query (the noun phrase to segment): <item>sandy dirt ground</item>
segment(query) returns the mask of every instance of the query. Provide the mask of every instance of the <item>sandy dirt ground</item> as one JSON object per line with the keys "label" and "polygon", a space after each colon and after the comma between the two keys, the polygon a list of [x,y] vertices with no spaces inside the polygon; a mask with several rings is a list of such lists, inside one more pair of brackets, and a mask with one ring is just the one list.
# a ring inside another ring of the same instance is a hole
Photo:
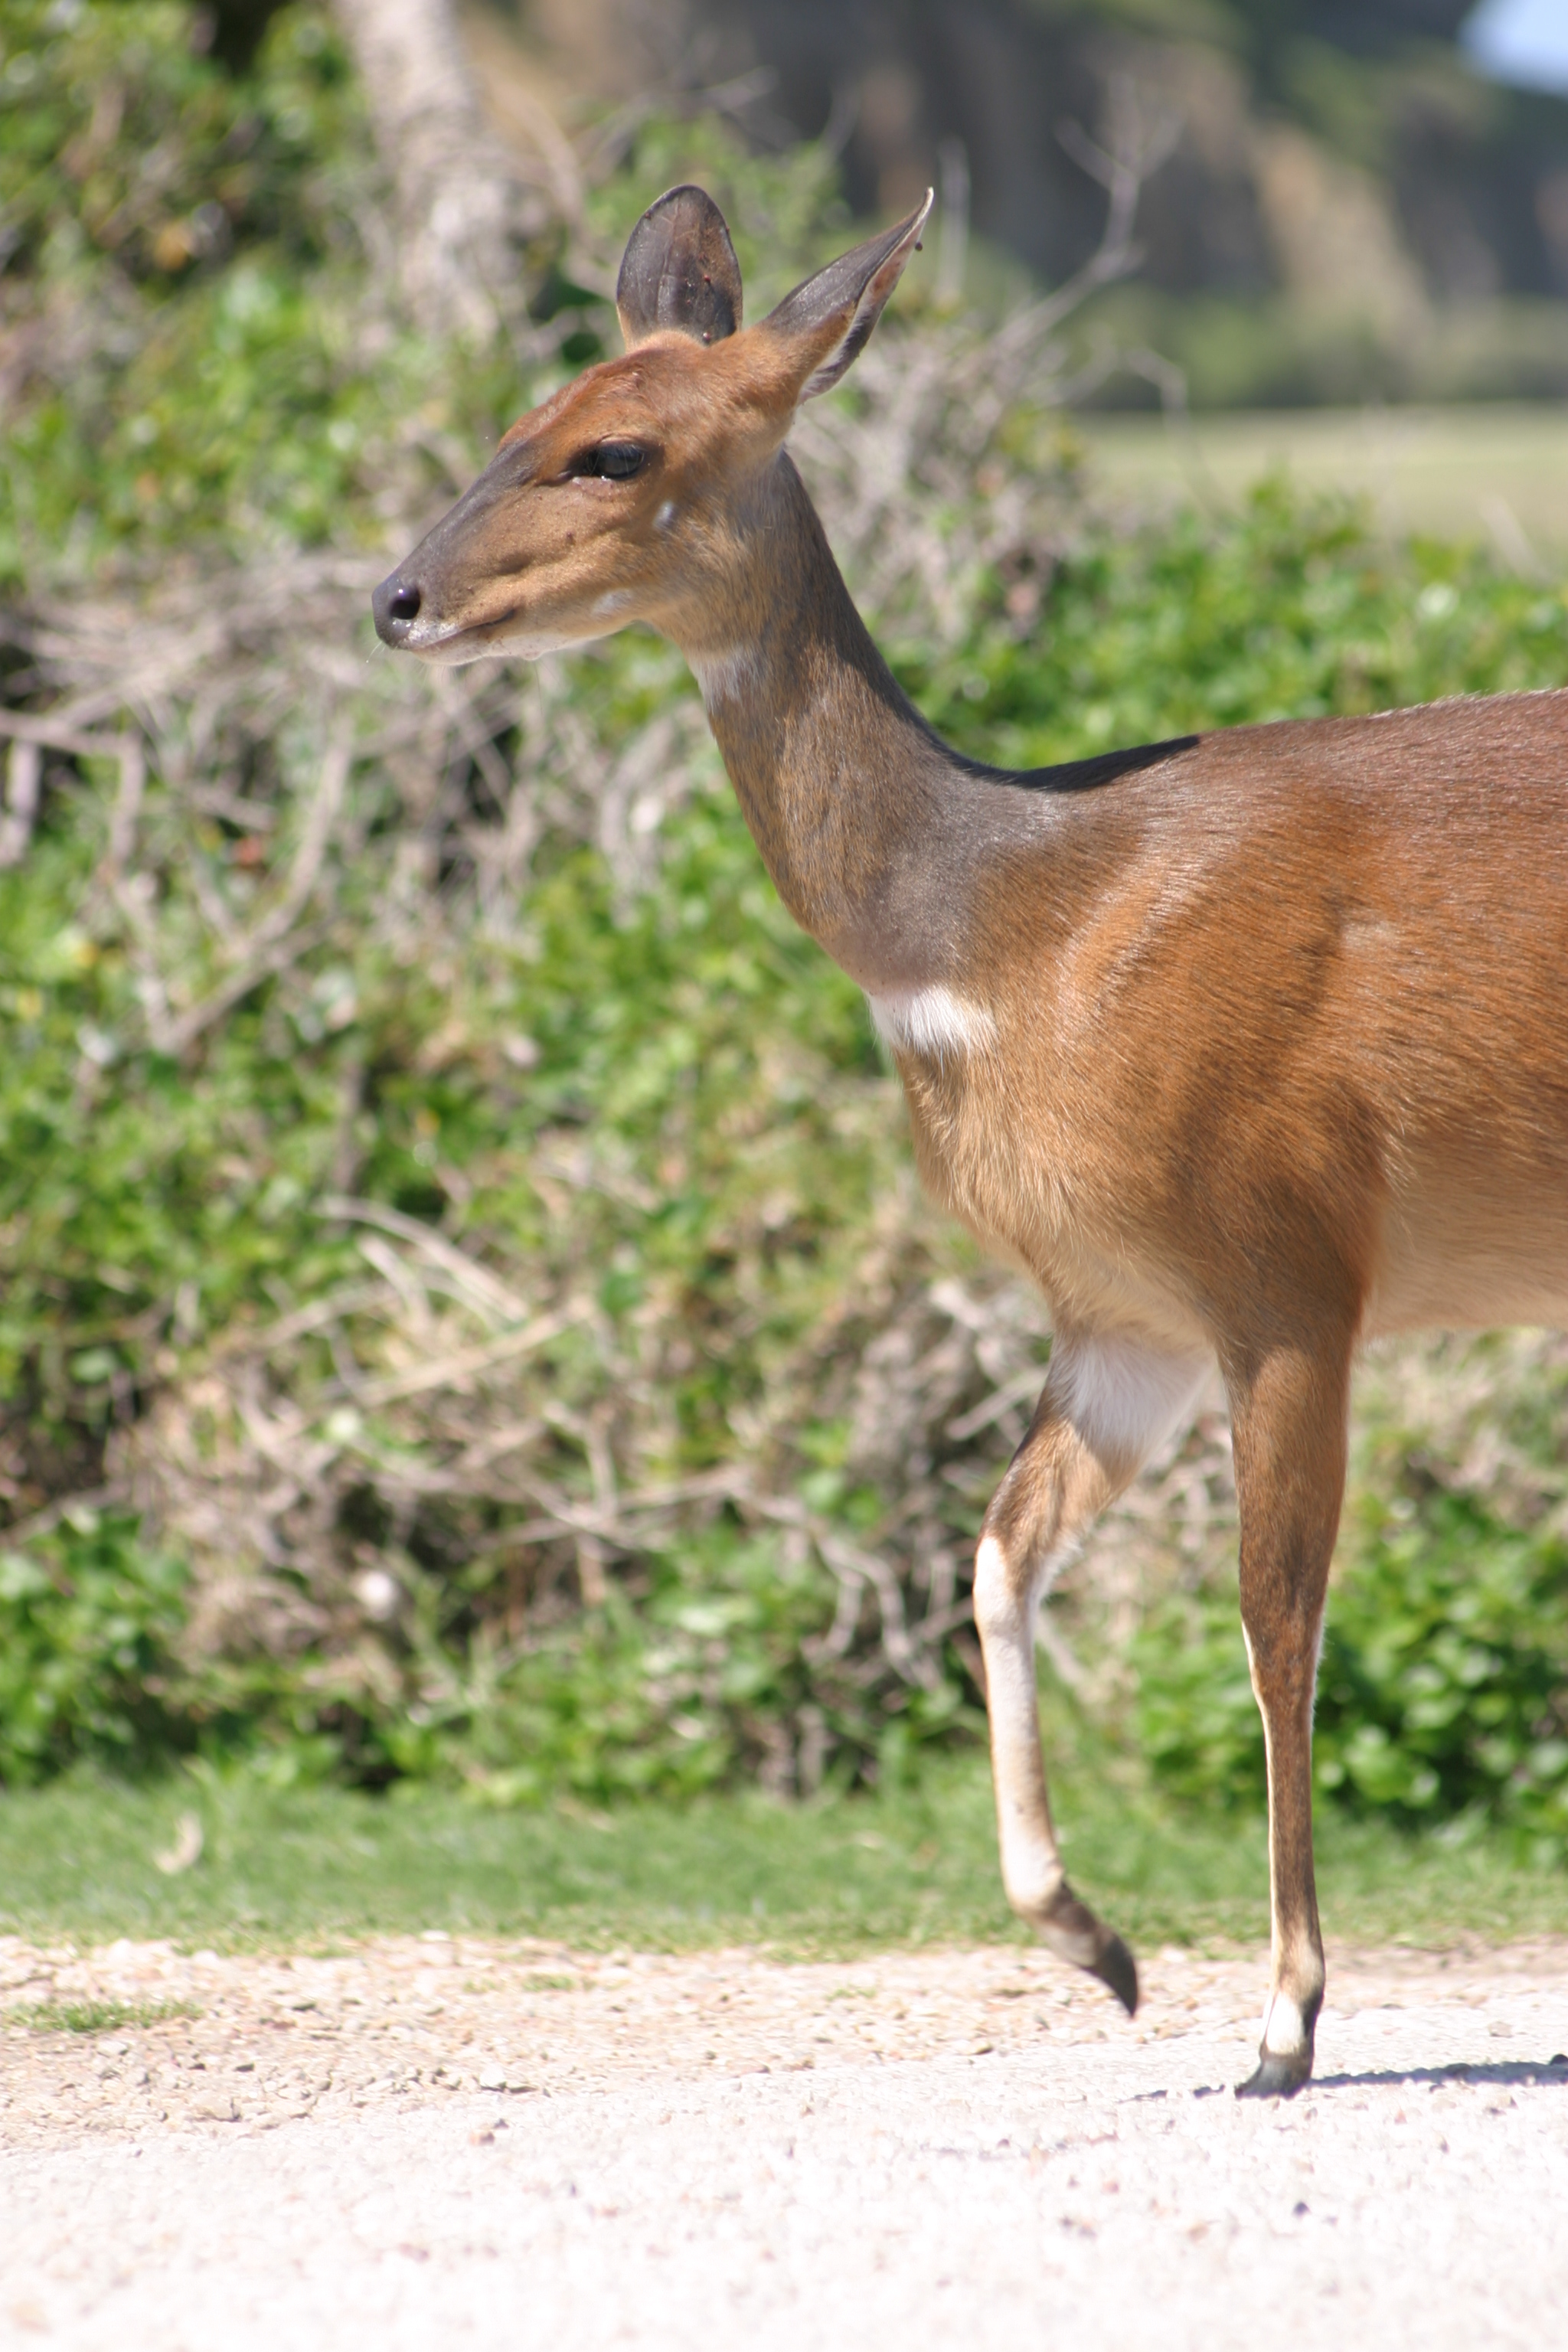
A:
{"label": "sandy dirt ground", "polygon": [[[1297,2347],[1542,2346],[1563,2340],[1568,2306],[1568,1940],[1439,1954],[1333,1952],[1315,2084],[1293,2104],[1237,2104],[1229,2093],[1256,2041],[1262,1960],[1145,1955],[1146,2001],[1135,2024],[1046,1956],[1015,1948],[885,1955],[847,1965],[782,1965],[753,1953],[600,1956],[431,1935],[326,1958],[184,1956],[154,1944],[77,1954],[0,1941],[0,2343],[110,2352],[519,2346],[922,2352],[939,2347],[1253,2347],[1288,2329]],[[44,2030],[30,2013],[97,2000],[140,2018],[88,2032]]]}

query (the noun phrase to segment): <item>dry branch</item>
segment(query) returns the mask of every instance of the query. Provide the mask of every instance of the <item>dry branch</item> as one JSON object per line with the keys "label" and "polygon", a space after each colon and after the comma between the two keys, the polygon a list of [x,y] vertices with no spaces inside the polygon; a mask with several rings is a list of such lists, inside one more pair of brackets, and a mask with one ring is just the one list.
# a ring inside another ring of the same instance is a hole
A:
{"label": "dry branch", "polygon": [[[432,336],[456,332],[480,341],[520,317],[520,246],[550,225],[552,205],[522,182],[509,155],[483,127],[450,0],[333,0],[359,71],[381,156],[395,194],[397,270],[404,299],[416,322]],[[557,194],[581,203],[557,142],[549,146]]]}

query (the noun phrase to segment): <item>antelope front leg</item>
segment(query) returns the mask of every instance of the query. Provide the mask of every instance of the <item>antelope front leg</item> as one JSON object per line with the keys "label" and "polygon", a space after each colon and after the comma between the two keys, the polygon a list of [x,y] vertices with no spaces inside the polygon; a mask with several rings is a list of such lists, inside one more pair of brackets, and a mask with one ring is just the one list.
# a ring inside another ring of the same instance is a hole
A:
{"label": "antelope front leg", "polygon": [[1237,2096],[1292,2095],[1310,2077],[1315,2030],[1326,1979],[1313,1866],[1311,1780],[1312,1711],[1326,1590],[1344,1484],[1350,1349],[1278,1351],[1249,1381],[1233,1382],[1231,1399],[1240,1526],[1240,1601],[1253,1684],[1264,1724],[1268,1775],[1271,1922],[1271,1976],[1258,2069],[1237,2090]]}
{"label": "antelope front leg", "polygon": [[1125,1336],[1058,1335],[1035,1420],[987,1513],[976,1555],[974,1612],[983,1650],[1003,1875],[1009,1901],[1054,1951],[1100,1978],[1132,2014],[1139,2000],[1136,1967],[1129,1948],[1073,1894],[1063,1871],[1052,1821],[1041,1752],[1035,1668],[1036,1617],[1041,1592],[1099,1515],[1194,1402],[1208,1370],[1207,1359],[1194,1354],[1173,1355]]}

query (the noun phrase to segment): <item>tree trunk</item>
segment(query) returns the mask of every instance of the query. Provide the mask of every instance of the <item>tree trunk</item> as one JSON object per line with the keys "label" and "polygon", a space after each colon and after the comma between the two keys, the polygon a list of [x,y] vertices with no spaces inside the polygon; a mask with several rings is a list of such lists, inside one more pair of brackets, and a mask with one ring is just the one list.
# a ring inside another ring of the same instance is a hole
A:
{"label": "tree trunk", "polygon": [[334,0],[335,10],[357,65],[379,149],[394,189],[400,289],[412,317],[425,331],[485,338],[518,311],[523,297],[519,247],[548,226],[548,210],[538,192],[526,188],[481,120],[451,0]]}

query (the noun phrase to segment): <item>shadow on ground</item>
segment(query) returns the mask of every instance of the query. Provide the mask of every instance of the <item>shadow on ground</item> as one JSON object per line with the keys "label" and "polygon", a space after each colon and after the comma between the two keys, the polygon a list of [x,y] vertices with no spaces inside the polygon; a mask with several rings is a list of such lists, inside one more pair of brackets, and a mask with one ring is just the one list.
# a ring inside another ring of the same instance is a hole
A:
{"label": "shadow on ground", "polygon": [[1560,2053],[1542,2061],[1513,2060],[1468,2063],[1461,2062],[1442,2065],[1405,2070],[1375,2070],[1313,2076],[1310,2088],[1318,2090],[1373,2086],[1462,2084],[1508,2086],[1555,2086],[1568,2091],[1568,2054]]}

